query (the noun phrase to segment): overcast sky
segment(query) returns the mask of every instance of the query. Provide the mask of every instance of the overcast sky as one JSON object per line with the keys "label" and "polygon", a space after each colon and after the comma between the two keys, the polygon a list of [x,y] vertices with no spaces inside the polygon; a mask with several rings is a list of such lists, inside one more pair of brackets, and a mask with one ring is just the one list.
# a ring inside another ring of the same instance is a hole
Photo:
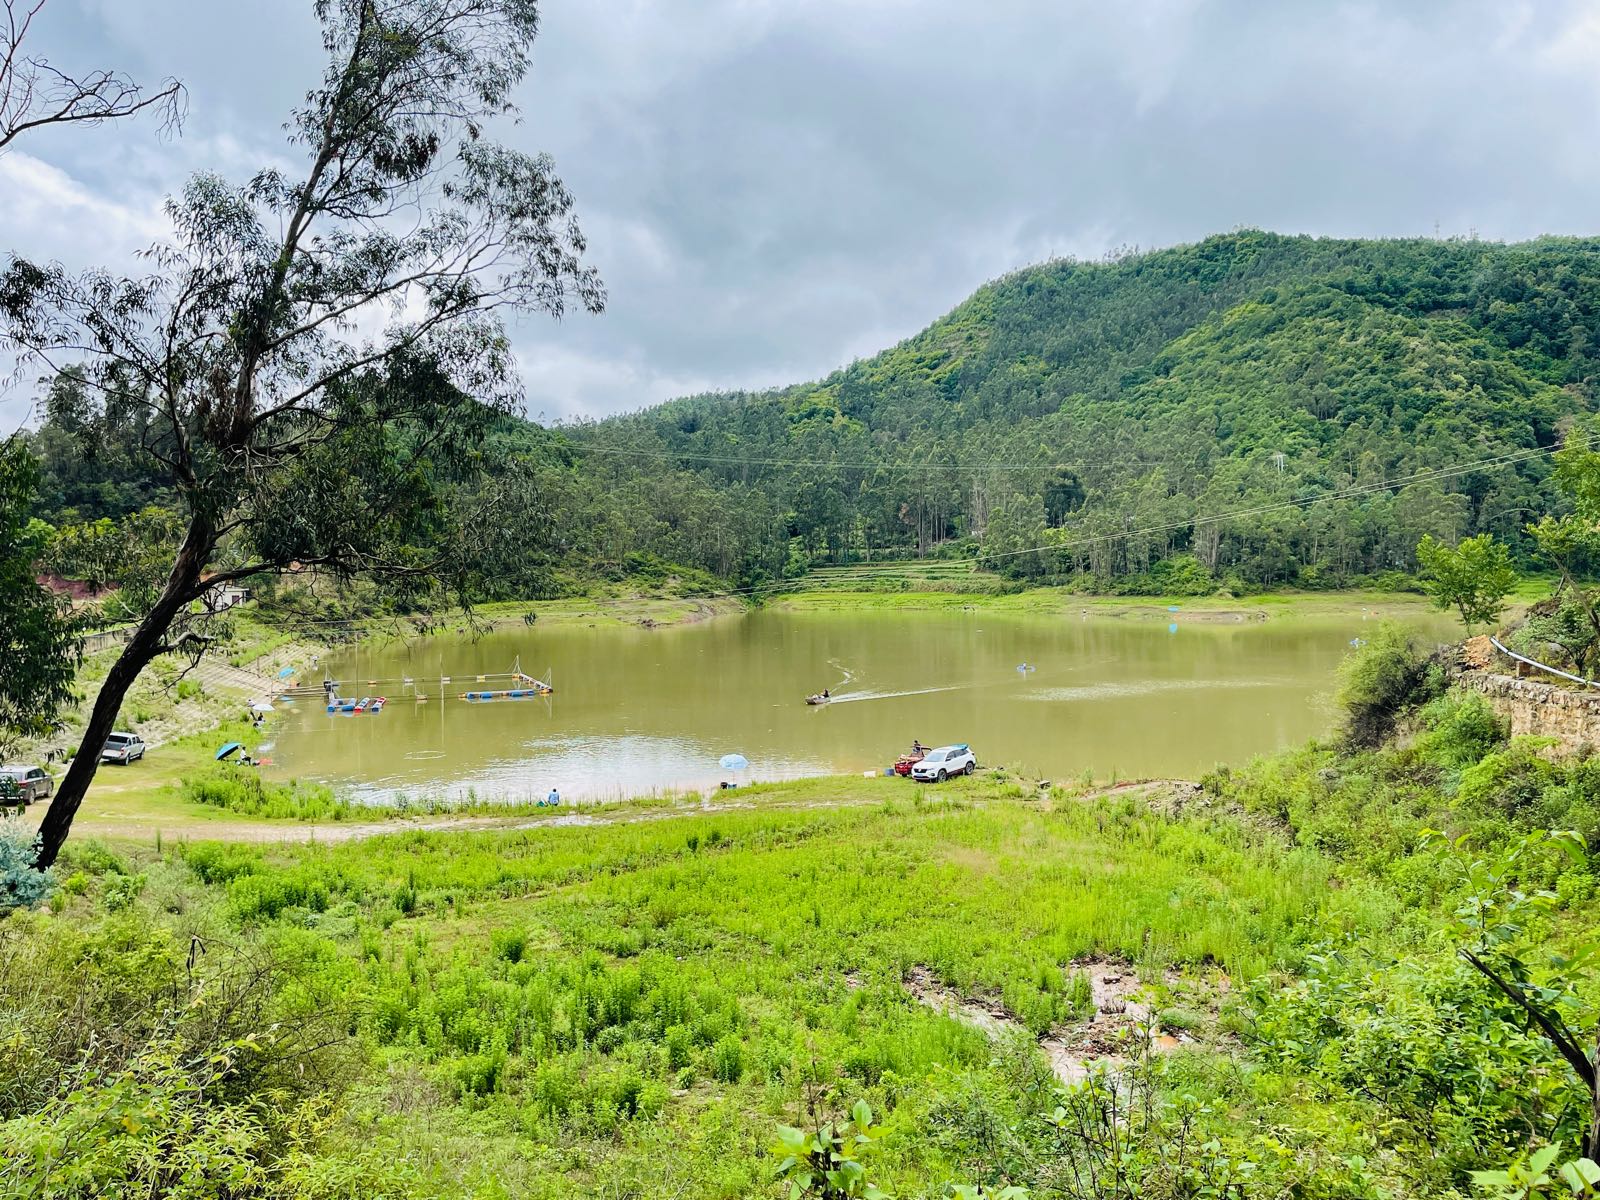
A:
{"label": "overcast sky", "polygon": [[[1600,230],[1600,0],[1368,3],[1170,0],[548,0],[520,124],[502,139],[552,153],[572,191],[611,300],[603,317],[529,318],[513,328],[532,416],[599,416],[710,388],[761,388],[815,377],[915,332],[992,276],[1056,254],[1095,258],[1118,246],[1160,247],[1243,225],[1334,235],[1478,235],[1505,240]],[[181,138],[162,142],[150,122],[33,136],[0,161],[0,245],[78,265],[132,265],[132,251],[163,235],[160,202],[191,171],[210,168],[240,179],[285,152],[280,123],[319,71],[320,49],[309,0],[49,0],[33,47],[65,66],[116,66],[145,81],[176,75],[190,87],[190,116]],[[0,411],[15,416],[23,402],[12,392]]]}

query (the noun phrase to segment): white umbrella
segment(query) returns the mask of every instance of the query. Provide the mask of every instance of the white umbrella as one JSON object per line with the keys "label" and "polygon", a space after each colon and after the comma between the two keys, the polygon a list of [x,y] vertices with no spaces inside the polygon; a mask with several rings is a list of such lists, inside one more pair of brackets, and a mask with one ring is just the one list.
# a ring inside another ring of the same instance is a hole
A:
{"label": "white umbrella", "polygon": [[275,711],[272,705],[266,701],[260,701],[253,703],[250,707],[250,711],[257,713],[270,713]]}

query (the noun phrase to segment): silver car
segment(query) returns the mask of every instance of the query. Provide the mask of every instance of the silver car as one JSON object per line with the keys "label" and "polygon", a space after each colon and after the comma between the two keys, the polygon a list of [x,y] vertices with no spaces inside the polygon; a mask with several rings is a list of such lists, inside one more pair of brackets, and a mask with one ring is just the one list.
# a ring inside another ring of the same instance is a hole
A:
{"label": "silver car", "polygon": [[0,766],[0,776],[7,777],[15,782],[19,798],[24,805],[47,799],[53,794],[54,785],[53,779],[43,768],[24,766]]}
{"label": "silver car", "polygon": [[119,731],[109,735],[101,754],[101,761],[127,765],[144,756],[145,744],[139,736],[132,733]]}

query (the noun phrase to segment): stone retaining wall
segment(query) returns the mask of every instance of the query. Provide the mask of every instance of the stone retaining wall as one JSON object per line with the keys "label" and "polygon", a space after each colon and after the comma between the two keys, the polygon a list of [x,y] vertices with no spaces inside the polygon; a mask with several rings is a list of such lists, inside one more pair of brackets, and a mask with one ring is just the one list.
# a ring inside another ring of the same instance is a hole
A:
{"label": "stone retaining wall", "polygon": [[1513,736],[1529,734],[1557,739],[1559,751],[1566,753],[1589,752],[1600,748],[1600,690],[1568,688],[1531,678],[1520,678],[1484,670],[1466,669],[1453,674],[1457,685],[1483,694],[1501,715],[1509,720]]}

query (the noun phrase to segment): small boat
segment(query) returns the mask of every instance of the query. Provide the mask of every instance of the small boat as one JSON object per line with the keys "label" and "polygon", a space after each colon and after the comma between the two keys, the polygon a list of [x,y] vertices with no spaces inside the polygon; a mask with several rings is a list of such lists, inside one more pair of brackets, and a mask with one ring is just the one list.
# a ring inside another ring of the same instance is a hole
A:
{"label": "small boat", "polygon": [[365,712],[371,702],[371,697],[364,697],[355,704],[353,711],[356,713],[361,713]]}
{"label": "small boat", "polygon": [[376,713],[382,710],[387,702],[385,697],[380,697],[374,699],[368,710],[371,713]]}
{"label": "small boat", "polygon": [[821,705],[829,703],[832,698],[821,694],[814,694],[806,697],[805,702],[808,705]]}

